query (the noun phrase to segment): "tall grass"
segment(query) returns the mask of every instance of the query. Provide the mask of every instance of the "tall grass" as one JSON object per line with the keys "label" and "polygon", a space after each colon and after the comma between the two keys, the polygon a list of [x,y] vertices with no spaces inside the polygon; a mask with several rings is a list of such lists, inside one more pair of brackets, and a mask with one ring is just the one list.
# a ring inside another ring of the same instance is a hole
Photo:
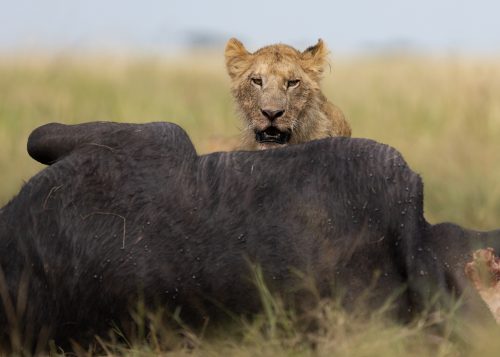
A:
{"label": "tall grass", "polygon": [[[352,125],[354,136],[370,138],[394,146],[402,153],[412,168],[423,176],[425,187],[426,218],[432,222],[448,220],[473,228],[490,229],[500,226],[500,62],[493,59],[482,59],[381,56],[366,58],[343,58],[332,60],[332,71],[324,77],[324,93],[343,109]],[[200,153],[232,149],[237,142],[240,123],[236,116],[229,92],[229,83],[224,69],[222,56],[195,55],[179,59],[150,57],[145,58],[42,56],[0,57],[0,205],[5,204],[19,189],[22,183],[43,167],[28,157],[25,147],[28,135],[36,127],[48,122],[75,123],[98,120],[131,122],[170,121],[178,123],[186,129]],[[109,355],[124,354],[137,355],[161,353],[183,355],[321,355],[358,356],[385,355],[460,355],[464,353],[458,345],[446,338],[432,342],[422,325],[400,326],[381,320],[367,321],[346,314],[327,301],[318,312],[322,316],[323,332],[305,338],[294,318],[281,310],[278,302],[268,296],[269,305],[264,314],[250,323],[242,323],[233,331],[225,331],[208,340],[197,334],[184,331],[184,338],[171,340],[164,335],[164,344],[140,340],[127,347],[102,344]],[[491,355],[500,350],[498,330],[483,331],[479,328],[468,352],[472,355]]]}

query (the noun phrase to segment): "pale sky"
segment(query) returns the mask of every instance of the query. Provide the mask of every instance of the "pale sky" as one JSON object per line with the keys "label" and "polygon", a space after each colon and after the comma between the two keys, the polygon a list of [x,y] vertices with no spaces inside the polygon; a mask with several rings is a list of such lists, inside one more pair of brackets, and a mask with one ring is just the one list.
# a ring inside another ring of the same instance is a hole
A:
{"label": "pale sky", "polygon": [[425,52],[445,53],[450,52],[488,54],[500,54],[500,1],[490,0],[422,0],[416,1],[398,0],[346,0],[340,1],[296,0],[252,0],[242,1],[220,0],[203,1],[187,0],[16,0],[10,1],[0,0],[0,52],[28,49],[43,49],[47,51],[70,50],[108,50],[119,49],[168,52],[180,47],[190,38],[208,36],[222,42],[233,36],[243,39],[250,49],[274,42],[282,42],[301,47],[312,44],[319,38],[323,38],[335,53],[361,52],[385,48],[406,47]]}

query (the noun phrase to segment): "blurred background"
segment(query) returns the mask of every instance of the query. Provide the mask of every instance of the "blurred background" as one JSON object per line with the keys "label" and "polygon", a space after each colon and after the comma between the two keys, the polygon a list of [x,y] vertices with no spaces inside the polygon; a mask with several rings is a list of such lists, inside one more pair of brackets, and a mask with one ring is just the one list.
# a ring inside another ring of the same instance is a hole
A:
{"label": "blurred background", "polygon": [[28,135],[36,127],[48,122],[75,123],[98,120],[141,122],[164,120],[179,123],[188,131],[200,153],[232,149],[238,141],[240,123],[231,100],[223,55],[225,42],[231,37],[238,37],[252,51],[271,43],[282,42],[303,49],[323,38],[331,50],[330,70],[324,75],[323,88],[328,98],[342,109],[352,124],[353,136],[371,138],[392,145],[402,152],[412,168],[421,174],[425,182],[426,215],[432,222],[450,220],[472,227],[485,229],[500,226],[500,20],[500,2],[482,0],[360,1],[266,1],[262,0],[242,1],[172,1],[22,0],[10,1],[0,0],[0,205],[5,204],[21,187],[22,183],[42,168],[27,156],[25,147]]}

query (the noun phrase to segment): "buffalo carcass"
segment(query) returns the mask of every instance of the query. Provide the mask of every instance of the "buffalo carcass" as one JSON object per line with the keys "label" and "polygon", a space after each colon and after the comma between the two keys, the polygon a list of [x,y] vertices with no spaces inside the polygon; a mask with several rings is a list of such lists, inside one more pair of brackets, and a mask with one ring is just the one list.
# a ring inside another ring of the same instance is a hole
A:
{"label": "buffalo carcass", "polygon": [[[480,233],[468,231],[451,224],[432,226],[423,218],[423,190],[421,178],[410,169],[396,149],[365,139],[332,138],[275,150],[220,153],[198,156],[187,134],[179,126],[169,123],[132,124],[90,123],[72,126],[50,124],[33,131],[27,147],[33,158],[50,165],[27,182],[16,197],[0,211],[0,259],[2,274],[0,285],[6,312],[0,313],[1,330],[7,335],[13,321],[34,336],[42,331],[60,344],[72,339],[84,342],[89,335],[105,333],[113,323],[130,320],[130,310],[141,298],[150,309],[161,306],[171,310],[181,306],[181,319],[194,325],[206,319],[217,320],[226,316],[225,310],[238,314],[259,311],[261,298],[252,278],[253,267],[259,266],[270,290],[298,308],[306,308],[309,301],[300,272],[313,279],[321,296],[329,296],[340,288],[347,308],[370,286],[370,306],[378,307],[403,287],[394,304],[394,315],[405,320],[421,309],[436,294],[462,293],[468,284],[463,271],[472,249],[484,246],[500,247],[499,232]],[[8,307],[22,305],[14,314]]]}

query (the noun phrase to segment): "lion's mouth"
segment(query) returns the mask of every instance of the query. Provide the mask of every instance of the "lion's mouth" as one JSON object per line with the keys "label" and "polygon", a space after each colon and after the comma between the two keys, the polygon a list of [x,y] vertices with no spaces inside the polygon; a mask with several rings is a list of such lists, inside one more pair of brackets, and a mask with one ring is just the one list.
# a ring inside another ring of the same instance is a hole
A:
{"label": "lion's mouth", "polygon": [[257,142],[262,143],[273,143],[282,145],[287,143],[290,139],[290,133],[281,131],[277,127],[271,126],[262,131],[256,131],[255,136]]}

